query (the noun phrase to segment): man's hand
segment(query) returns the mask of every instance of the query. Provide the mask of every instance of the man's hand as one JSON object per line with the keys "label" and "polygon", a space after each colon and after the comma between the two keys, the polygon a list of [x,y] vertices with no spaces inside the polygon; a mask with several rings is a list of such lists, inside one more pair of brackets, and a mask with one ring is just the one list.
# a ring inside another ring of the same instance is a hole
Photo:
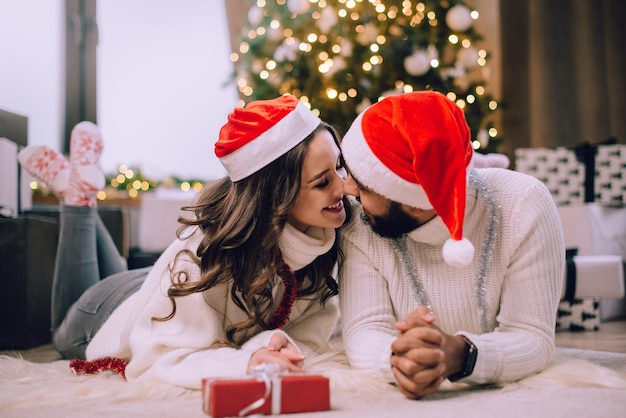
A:
{"label": "man's hand", "polygon": [[421,307],[411,313],[404,320],[396,322],[396,327],[399,332],[398,338],[392,343],[392,353],[391,362],[392,370],[400,391],[410,399],[419,399],[429,394],[436,392],[443,381],[449,375],[461,370],[463,366],[465,351],[465,343],[461,337],[448,335],[433,324],[435,317],[427,308]]}
{"label": "man's hand", "polygon": [[267,363],[278,364],[282,369],[293,372],[302,372],[301,365],[304,359],[303,355],[300,352],[287,338],[284,334],[277,332],[272,335],[268,347],[264,347],[254,352],[251,356],[248,364],[247,371],[250,372],[252,368],[260,364]]}
{"label": "man's hand", "polygon": [[445,368],[443,363],[444,353],[442,349],[443,337],[438,329],[432,325],[436,317],[423,306],[408,315],[406,319],[395,323],[399,333],[398,337],[392,344],[391,366],[397,384],[401,392],[410,399],[419,399],[424,396],[435,392],[444,379],[443,375]]}

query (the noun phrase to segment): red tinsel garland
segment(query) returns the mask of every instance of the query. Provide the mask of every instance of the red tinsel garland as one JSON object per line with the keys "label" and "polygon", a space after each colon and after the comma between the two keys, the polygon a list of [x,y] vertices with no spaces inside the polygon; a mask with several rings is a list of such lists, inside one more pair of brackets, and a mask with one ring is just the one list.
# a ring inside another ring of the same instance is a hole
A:
{"label": "red tinsel garland", "polygon": [[281,329],[285,326],[287,322],[297,295],[298,287],[298,281],[295,274],[291,270],[289,266],[285,263],[283,263],[282,267],[278,272],[279,277],[283,279],[285,290],[279,306],[269,322],[270,329]]}
{"label": "red tinsel garland", "polygon": [[128,363],[126,360],[114,357],[101,357],[103,358],[98,358],[91,361],[87,361],[78,359],[71,360],[69,367],[74,374],[94,374],[99,372],[108,370],[116,372],[123,378],[126,380],[125,374],[125,370]]}

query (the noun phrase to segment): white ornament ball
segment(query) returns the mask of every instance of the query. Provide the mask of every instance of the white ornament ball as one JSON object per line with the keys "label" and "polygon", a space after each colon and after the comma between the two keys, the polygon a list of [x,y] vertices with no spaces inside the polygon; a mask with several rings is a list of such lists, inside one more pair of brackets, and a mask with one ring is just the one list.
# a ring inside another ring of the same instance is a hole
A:
{"label": "white ornament ball", "polygon": [[267,30],[267,38],[272,41],[278,41],[282,39],[283,37],[283,29],[280,27],[269,27]]}
{"label": "white ornament ball", "polygon": [[262,61],[258,59],[256,59],[252,61],[251,65],[251,69],[253,73],[257,74],[263,70],[264,69],[264,65]]}
{"label": "white ornament ball", "polygon": [[353,51],[353,45],[350,41],[346,40],[344,40],[340,45],[341,50],[340,51],[340,55],[344,57],[349,57],[352,55]]}
{"label": "white ornament ball", "polygon": [[288,61],[295,61],[297,58],[297,44],[290,44],[283,42],[275,51],[273,55],[274,59],[279,62],[287,60]]}
{"label": "white ornament ball", "polygon": [[418,50],[411,55],[406,57],[404,61],[404,66],[407,73],[413,76],[421,76],[425,74],[429,71],[430,67],[430,61],[428,55],[428,53],[422,50]]}
{"label": "white ornament ball", "polygon": [[463,32],[469,29],[472,25],[473,21],[470,10],[466,7],[462,5],[456,5],[448,10],[446,17],[446,23],[451,30],[458,32]]}
{"label": "white ornament ball", "polygon": [[333,8],[329,6],[325,6],[322,10],[320,17],[317,22],[317,26],[318,26],[322,33],[328,33],[333,26],[338,23],[338,18],[337,14]]}
{"label": "white ornament ball", "polygon": [[258,25],[262,22],[263,18],[263,11],[260,7],[255,6],[251,8],[250,9],[248,13],[248,20],[252,25],[256,26]]}
{"label": "white ornament ball", "polygon": [[327,78],[333,75],[337,72],[342,70],[346,68],[346,64],[345,60],[341,57],[337,56],[333,58],[332,63],[329,70],[326,74]]}
{"label": "white ornament ball", "polygon": [[289,52],[285,46],[283,44],[274,50],[273,57],[275,61],[280,62],[286,60],[288,56]]}
{"label": "white ornament ball", "polygon": [[290,12],[297,14],[301,14],[305,13],[309,10],[310,6],[310,4],[309,0],[288,0],[287,5],[288,8]]}
{"label": "white ornament ball", "polygon": [[463,67],[467,69],[472,69],[478,66],[478,59],[479,57],[478,52],[474,47],[464,48],[460,49],[457,55],[457,62]]}
{"label": "white ornament ball", "polygon": [[363,25],[363,31],[356,35],[357,42],[364,46],[369,45],[374,42],[375,42],[380,33],[380,28],[374,23],[369,22]]}

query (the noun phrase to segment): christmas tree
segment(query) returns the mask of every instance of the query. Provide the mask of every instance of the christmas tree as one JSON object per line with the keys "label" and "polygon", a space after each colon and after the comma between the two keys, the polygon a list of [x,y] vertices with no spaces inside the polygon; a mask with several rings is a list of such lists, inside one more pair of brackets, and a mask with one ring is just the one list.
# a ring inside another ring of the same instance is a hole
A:
{"label": "christmas tree", "polygon": [[253,0],[243,28],[238,53],[234,53],[235,77],[242,100],[246,103],[253,100],[273,98],[286,93],[294,94],[322,118],[343,133],[361,110],[383,97],[403,92],[422,90],[436,90],[445,94],[464,110],[471,131],[475,149],[484,152],[495,150],[498,140],[492,116],[498,105],[487,93],[484,72],[487,62],[487,52],[473,46],[480,38],[473,28],[473,21],[479,15],[460,0]]}

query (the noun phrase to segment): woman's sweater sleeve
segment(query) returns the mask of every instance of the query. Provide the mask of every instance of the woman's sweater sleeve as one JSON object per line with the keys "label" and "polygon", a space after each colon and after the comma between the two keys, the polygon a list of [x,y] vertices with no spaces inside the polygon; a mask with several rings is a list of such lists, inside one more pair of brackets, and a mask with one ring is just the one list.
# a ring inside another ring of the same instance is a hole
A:
{"label": "woman's sweater sleeve", "polygon": [[[372,259],[367,257],[351,240],[345,238],[342,242],[342,248],[346,256],[340,272],[339,287],[342,333],[345,348],[351,367],[372,373],[383,381],[395,382],[390,366],[391,344],[396,339],[397,333],[394,327],[395,319],[387,280],[379,272],[374,265]],[[362,229],[359,238],[365,238],[369,232]]]}

